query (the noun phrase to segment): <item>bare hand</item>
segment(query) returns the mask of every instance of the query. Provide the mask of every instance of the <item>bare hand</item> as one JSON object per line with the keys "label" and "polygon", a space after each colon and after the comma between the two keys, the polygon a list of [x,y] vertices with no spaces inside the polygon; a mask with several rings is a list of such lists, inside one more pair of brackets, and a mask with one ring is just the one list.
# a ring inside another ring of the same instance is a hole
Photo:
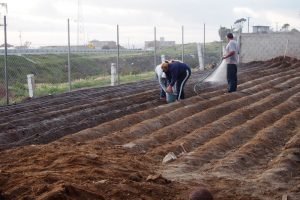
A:
{"label": "bare hand", "polygon": [[166,90],[167,93],[173,93],[172,87],[170,86],[168,86]]}

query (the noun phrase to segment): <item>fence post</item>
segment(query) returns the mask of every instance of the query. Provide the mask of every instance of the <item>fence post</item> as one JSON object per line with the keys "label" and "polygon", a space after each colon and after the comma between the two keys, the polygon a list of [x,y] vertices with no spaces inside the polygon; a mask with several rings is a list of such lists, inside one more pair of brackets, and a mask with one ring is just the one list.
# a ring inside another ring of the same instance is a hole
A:
{"label": "fence post", "polygon": [[120,54],[119,49],[120,45],[119,47],[119,26],[117,23],[117,83],[120,84],[120,80],[119,73],[120,69],[119,71],[119,58]]}
{"label": "fence post", "polygon": [[6,100],[6,104],[9,105],[9,98],[8,83],[7,67],[7,37],[6,22],[6,16],[4,16],[4,41],[5,51],[4,60],[5,80]]}
{"label": "fence post", "polygon": [[202,71],[204,70],[203,57],[202,51],[201,48],[201,44],[199,43],[197,43],[197,51],[198,49],[197,53],[198,52],[199,66],[199,70]]}
{"label": "fence post", "polygon": [[31,98],[35,97],[34,96],[35,91],[34,93],[35,87],[34,74],[28,74],[27,77],[28,87],[29,93],[29,97]]}
{"label": "fence post", "polygon": [[117,70],[116,63],[111,63],[111,86],[115,86],[117,83]]}
{"label": "fence post", "polygon": [[67,20],[68,28],[68,78],[69,90],[70,93],[71,89],[71,72],[70,57],[70,50],[71,52],[70,47],[70,26],[69,19]]}
{"label": "fence post", "polygon": [[161,55],[161,63],[164,63],[165,61],[165,55]]}
{"label": "fence post", "polygon": [[285,48],[284,57],[285,58],[288,50],[289,40],[287,39]]}

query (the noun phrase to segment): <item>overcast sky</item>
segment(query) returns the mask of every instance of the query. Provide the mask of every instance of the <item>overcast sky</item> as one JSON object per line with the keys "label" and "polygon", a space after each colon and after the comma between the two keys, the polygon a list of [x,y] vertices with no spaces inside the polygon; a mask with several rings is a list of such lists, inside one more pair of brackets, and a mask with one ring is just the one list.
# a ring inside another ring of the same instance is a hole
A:
{"label": "overcast sky", "polygon": [[[206,29],[206,42],[221,40],[218,35],[218,30],[220,26],[231,27],[237,19],[250,17],[250,33],[253,25],[262,25],[271,26],[272,30],[280,29],[284,23],[290,24],[290,28],[296,28],[300,30],[300,0],[80,0],[80,8],[78,13],[78,0],[3,0],[2,2],[7,4],[8,11],[7,16],[8,43],[16,45],[24,44],[25,41],[30,41],[33,46],[48,45],[67,45],[67,19],[70,18],[71,34],[71,45],[76,45],[78,40],[82,44],[94,39],[101,40],[112,40],[116,41],[116,27],[119,23],[120,37],[120,42],[122,46],[128,47],[141,47],[144,41],[154,40],[154,26],[156,27],[157,39],[163,37],[167,40],[174,40],[178,43],[181,43],[181,27],[184,26],[184,42],[203,42],[204,34],[204,22]],[[248,32],[248,25],[246,21],[243,31]],[[1,9],[1,17],[2,19],[6,9]],[[1,43],[3,43],[3,34],[0,34]]]}

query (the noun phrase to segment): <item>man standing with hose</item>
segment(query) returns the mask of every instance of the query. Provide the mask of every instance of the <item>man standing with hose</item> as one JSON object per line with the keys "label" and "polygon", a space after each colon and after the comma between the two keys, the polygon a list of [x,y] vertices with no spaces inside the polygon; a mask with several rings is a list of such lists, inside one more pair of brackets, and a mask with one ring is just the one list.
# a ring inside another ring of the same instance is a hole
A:
{"label": "man standing with hose", "polygon": [[184,92],[184,88],[185,84],[189,78],[191,74],[191,70],[189,66],[184,63],[177,61],[170,61],[172,62],[167,61],[163,63],[161,67],[164,73],[165,72],[167,76],[167,77],[170,81],[170,83],[165,92],[172,93],[173,91],[172,87],[176,84],[176,86],[177,100],[184,99],[185,97]]}
{"label": "man standing with hose", "polygon": [[226,54],[222,57],[222,59],[226,59],[227,67],[227,75],[228,87],[228,91],[229,93],[234,92],[237,90],[237,71],[238,53],[238,46],[237,42],[233,39],[233,35],[232,33],[228,33],[227,35],[228,43],[225,49],[226,50]]}

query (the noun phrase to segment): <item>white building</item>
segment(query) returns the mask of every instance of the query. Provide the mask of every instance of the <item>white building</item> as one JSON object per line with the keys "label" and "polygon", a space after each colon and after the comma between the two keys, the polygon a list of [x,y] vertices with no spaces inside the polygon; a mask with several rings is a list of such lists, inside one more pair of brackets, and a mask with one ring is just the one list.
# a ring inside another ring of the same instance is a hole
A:
{"label": "white building", "polygon": [[253,33],[269,33],[270,31],[270,26],[253,26]]}
{"label": "white building", "polygon": [[[175,41],[165,41],[164,37],[160,37],[160,40],[158,41],[156,41],[156,46],[157,48],[164,47],[169,47],[174,46],[176,45]],[[145,47],[143,48],[148,49],[154,49],[154,41],[145,41]]]}

